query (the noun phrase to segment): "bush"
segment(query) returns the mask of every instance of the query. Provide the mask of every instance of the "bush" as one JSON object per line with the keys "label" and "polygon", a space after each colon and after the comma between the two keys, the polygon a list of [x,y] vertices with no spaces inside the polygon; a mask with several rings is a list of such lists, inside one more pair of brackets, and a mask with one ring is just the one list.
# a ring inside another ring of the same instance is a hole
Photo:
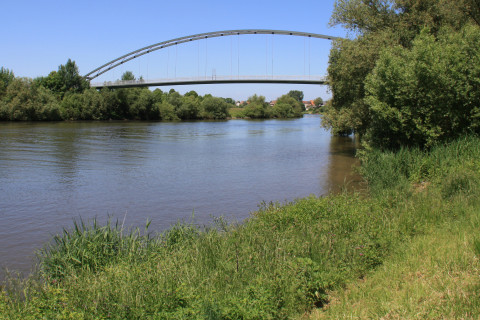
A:
{"label": "bush", "polygon": [[372,120],[368,129],[366,138],[373,146],[386,149],[397,149],[401,146],[422,146],[430,147],[438,143],[453,140],[469,133],[480,134],[480,65],[476,62],[480,60],[480,30],[473,26],[467,26],[460,32],[453,32],[448,29],[443,30],[437,39],[425,29],[414,41],[411,49],[397,47],[386,49],[382,52],[373,71],[366,79],[367,102],[372,114]]}

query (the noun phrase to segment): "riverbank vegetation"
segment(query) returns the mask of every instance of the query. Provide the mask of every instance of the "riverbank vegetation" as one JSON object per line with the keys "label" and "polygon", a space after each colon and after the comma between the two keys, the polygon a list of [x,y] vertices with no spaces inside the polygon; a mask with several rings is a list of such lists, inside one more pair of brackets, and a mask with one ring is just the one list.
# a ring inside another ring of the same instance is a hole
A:
{"label": "riverbank vegetation", "polygon": [[[199,226],[191,222],[180,222],[161,234],[153,234],[148,231],[125,230],[118,224],[98,225],[94,222],[79,222],[56,237],[39,254],[39,271],[24,281],[9,277],[0,294],[0,316],[9,319],[65,318],[76,319],[286,319],[298,317],[322,318],[480,318],[480,236],[480,108],[480,4],[476,1],[337,0],[331,23],[346,26],[356,38],[336,41],[330,55],[329,78],[333,99],[326,105],[322,124],[337,134],[355,133],[362,137],[361,172],[365,180],[365,190],[359,193],[310,197],[283,204],[265,204],[241,224],[216,219],[210,226]],[[65,93],[65,105],[56,112],[52,89],[29,82],[34,91],[24,90],[8,70],[3,69],[0,86],[9,116],[26,112],[15,108],[23,97],[36,97],[26,110],[44,107],[44,111],[81,117],[84,105],[101,95],[116,102],[134,94],[149,99],[146,90]],[[171,91],[159,105],[166,104],[161,119],[192,117],[194,94],[182,96]],[[268,107],[262,97],[253,96],[241,112],[247,117],[263,118]],[[116,110],[120,119],[128,113],[149,115],[149,110],[131,102]],[[177,108],[174,99],[191,101]],[[23,95],[7,95],[16,87]],[[288,105],[292,97],[284,96],[280,101]]]}
{"label": "riverbank vegetation", "polygon": [[429,147],[436,143],[448,141],[469,133],[480,134],[480,63],[480,49],[478,45],[480,38],[480,4],[476,0],[409,1],[397,0],[381,1],[337,0],[331,20],[331,25],[340,25],[348,29],[355,38],[335,41],[330,55],[328,77],[333,96],[331,103],[324,114],[324,126],[339,134],[355,133],[363,138],[365,144],[384,149],[397,149],[403,146]]}
{"label": "riverbank vegetation", "polygon": [[266,204],[241,224],[230,224],[218,218],[211,226],[203,227],[187,222],[180,222],[162,234],[125,230],[118,224],[98,225],[94,222],[79,222],[56,237],[39,253],[39,273],[20,283],[11,279],[2,290],[0,301],[0,316],[8,319],[67,318],[89,319],[102,318],[128,319],[285,319],[300,316],[318,308],[324,308],[310,316],[341,318],[347,315],[378,318],[386,316],[414,319],[419,313],[431,317],[475,318],[480,316],[478,260],[480,246],[476,230],[480,227],[480,138],[463,138],[445,146],[438,146],[427,152],[416,149],[404,149],[396,153],[369,152],[361,169],[366,180],[368,192],[363,194],[342,194],[323,197],[310,197],[285,204]]}
{"label": "riverbank vegetation", "polygon": [[[152,91],[147,88],[102,89],[100,91],[89,87],[88,83],[80,76],[75,62],[68,60],[65,65],[60,65],[57,71],[52,72],[46,77],[41,77],[34,79],[15,77],[13,71],[1,67],[0,72],[0,121],[50,121],[73,120],[151,120],[173,121],[186,120],[222,120],[230,117],[229,110],[235,107],[235,102],[230,98],[221,98],[210,95],[200,96],[193,90],[182,95],[173,89],[168,92],[164,92],[159,89]],[[249,98],[246,106],[234,114],[235,118],[265,119],[270,118],[290,118],[301,117],[304,107],[301,102],[291,97],[290,93],[279,98],[279,103],[273,106],[266,102],[264,97],[255,95]],[[131,80],[135,79],[134,75],[128,71],[122,76],[122,80]]]}

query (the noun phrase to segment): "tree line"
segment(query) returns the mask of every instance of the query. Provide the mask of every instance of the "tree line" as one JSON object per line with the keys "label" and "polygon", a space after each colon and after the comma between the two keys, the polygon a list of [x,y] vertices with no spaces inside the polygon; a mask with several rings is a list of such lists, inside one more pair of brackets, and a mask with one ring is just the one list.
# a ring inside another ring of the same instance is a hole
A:
{"label": "tree line", "polygon": [[330,22],[332,26],[341,25],[349,31],[350,39],[335,40],[330,53],[328,72],[328,81],[333,97],[327,104],[322,123],[334,133],[343,135],[354,133],[361,136],[365,145],[385,149],[397,149],[403,146],[430,147],[438,143],[450,140],[466,134],[480,134],[480,0],[337,0]]}
{"label": "tree line", "polygon": [[[113,89],[104,88],[100,90],[90,88],[88,82],[79,74],[77,65],[70,58],[65,65],[60,65],[57,71],[53,71],[47,76],[33,79],[16,77],[12,71],[4,67],[0,68],[0,121],[39,121],[84,120],[163,120],[167,121],[188,120],[213,120],[226,119],[230,117],[229,110],[235,106],[235,101],[230,98],[215,97],[209,94],[202,96],[194,91],[187,92],[183,95],[173,89],[168,92],[164,92],[158,88],[152,91],[147,88],[135,88]],[[241,111],[236,113],[236,117],[245,118],[284,118],[301,117],[304,110],[302,102],[303,92],[292,91],[280,98],[274,107],[265,101],[265,97],[255,95],[249,98],[247,105]],[[126,71],[122,76],[122,80],[135,80],[132,72]]]}

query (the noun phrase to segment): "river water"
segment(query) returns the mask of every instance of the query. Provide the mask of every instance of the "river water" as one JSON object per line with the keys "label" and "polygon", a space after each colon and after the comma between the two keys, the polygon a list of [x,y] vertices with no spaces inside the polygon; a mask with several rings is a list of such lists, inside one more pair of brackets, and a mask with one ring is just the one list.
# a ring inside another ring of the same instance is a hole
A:
{"label": "river water", "polygon": [[354,160],[355,140],[348,137],[333,137],[320,126],[320,116],[307,115],[300,119],[255,121],[237,120],[214,122],[76,122],[46,123],[0,123],[0,267],[25,272],[29,271],[34,261],[34,253],[55,234],[72,225],[73,219],[91,220],[95,217],[102,223],[109,217],[123,221],[126,227],[143,227],[148,219],[152,221],[149,231],[163,231],[178,220],[193,221],[201,225],[208,224],[215,217],[223,216],[230,221],[242,221],[263,201],[287,201],[312,194],[321,195],[337,190],[345,184],[356,185],[360,179],[350,171]]}

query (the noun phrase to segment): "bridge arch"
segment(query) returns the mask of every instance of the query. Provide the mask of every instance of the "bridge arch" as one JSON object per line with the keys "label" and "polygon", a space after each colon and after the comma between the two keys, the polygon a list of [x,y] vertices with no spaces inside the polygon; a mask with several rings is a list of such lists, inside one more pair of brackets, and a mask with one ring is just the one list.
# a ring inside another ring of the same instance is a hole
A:
{"label": "bridge arch", "polygon": [[340,38],[321,34],[293,31],[261,29],[242,29],[240,30],[232,30],[209,32],[186,36],[165,41],[141,48],[121,56],[113,60],[108,62],[86,74],[84,78],[90,81],[106,72],[111,70],[129,61],[149,53],[172,46],[188,42],[218,37],[246,34],[250,35],[257,34],[275,34],[293,36],[299,36],[313,38],[317,38],[329,40],[335,40]]}

